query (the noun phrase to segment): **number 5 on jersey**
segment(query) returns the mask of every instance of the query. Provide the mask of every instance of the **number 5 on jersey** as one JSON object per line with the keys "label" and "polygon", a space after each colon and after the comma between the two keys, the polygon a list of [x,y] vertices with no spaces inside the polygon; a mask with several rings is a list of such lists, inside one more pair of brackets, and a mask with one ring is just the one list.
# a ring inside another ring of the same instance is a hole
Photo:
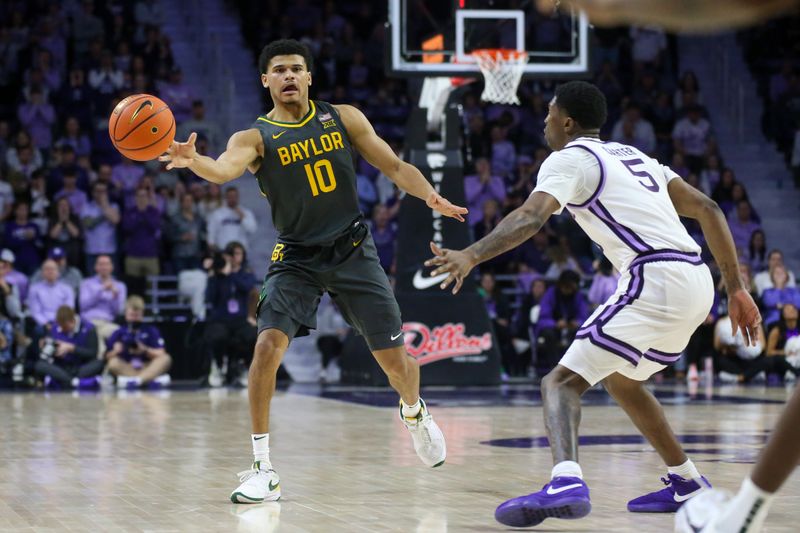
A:
{"label": "number 5 on jersey", "polygon": [[650,173],[644,170],[638,171],[632,167],[645,164],[642,160],[637,158],[637,159],[620,160],[627,168],[632,175],[642,178],[648,178],[649,184],[639,180],[638,183],[651,192],[658,192],[660,189],[658,184]]}
{"label": "number 5 on jersey", "polygon": [[313,196],[317,196],[321,193],[327,193],[336,189],[336,181],[330,161],[326,159],[322,159],[312,164],[308,163],[303,165],[309,182]]}

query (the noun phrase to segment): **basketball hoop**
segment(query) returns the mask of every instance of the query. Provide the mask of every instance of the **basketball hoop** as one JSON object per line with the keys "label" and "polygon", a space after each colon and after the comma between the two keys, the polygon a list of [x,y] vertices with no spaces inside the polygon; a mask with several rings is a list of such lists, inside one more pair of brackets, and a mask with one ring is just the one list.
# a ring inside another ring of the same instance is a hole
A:
{"label": "basketball hoop", "polygon": [[476,60],[485,80],[485,88],[480,98],[484,101],[503,104],[521,104],[516,94],[528,57],[528,52],[510,49],[476,49],[471,54]]}

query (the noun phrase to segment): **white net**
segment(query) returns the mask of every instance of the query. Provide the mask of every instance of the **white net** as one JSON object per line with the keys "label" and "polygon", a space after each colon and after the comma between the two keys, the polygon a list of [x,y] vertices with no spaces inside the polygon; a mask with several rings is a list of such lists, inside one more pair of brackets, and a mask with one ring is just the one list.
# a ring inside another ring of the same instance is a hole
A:
{"label": "white net", "polygon": [[521,104],[516,93],[526,64],[528,60],[528,54],[517,50],[499,49],[481,49],[472,52],[485,79],[485,87],[480,99],[484,101],[503,104]]}

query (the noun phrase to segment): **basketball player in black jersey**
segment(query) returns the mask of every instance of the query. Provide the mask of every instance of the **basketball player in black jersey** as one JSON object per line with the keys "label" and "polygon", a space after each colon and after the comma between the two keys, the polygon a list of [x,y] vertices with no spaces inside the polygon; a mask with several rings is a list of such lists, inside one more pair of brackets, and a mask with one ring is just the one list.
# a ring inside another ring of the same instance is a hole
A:
{"label": "basketball player in black jersey", "polygon": [[455,206],[438,194],[417,168],[400,160],[389,146],[378,137],[366,117],[355,107],[309,100],[312,60],[309,50],[296,40],[279,40],[264,47],[259,59],[261,82],[269,91],[275,108],[255,121],[250,128],[231,135],[226,151],[215,160],[195,152],[196,133],[192,133],[187,142],[175,142],[160,160],[168,162],[167,169],[186,168],[212,183],[223,184],[241,176],[247,168],[255,174],[261,191],[270,203],[274,225],[279,233],[258,305],[258,337],[249,374],[249,392],[254,460],[252,468],[239,474],[241,485],[229,496],[234,503],[255,503],[280,499],[279,478],[269,462],[269,403],[274,392],[276,371],[291,340],[316,327],[316,309],[324,290],[330,294],[349,323],[366,339],[368,346],[400,397],[400,418],[410,431],[417,454],[428,467],[443,464],[446,454],[444,437],[419,396],[419,366],[404,348],[400,311],[388,281],[380,265],[374,244],[358,207],[353,149],[385,174],[402,190],[425,201],[428,206],[444,215],[463,221],[467,209]]}

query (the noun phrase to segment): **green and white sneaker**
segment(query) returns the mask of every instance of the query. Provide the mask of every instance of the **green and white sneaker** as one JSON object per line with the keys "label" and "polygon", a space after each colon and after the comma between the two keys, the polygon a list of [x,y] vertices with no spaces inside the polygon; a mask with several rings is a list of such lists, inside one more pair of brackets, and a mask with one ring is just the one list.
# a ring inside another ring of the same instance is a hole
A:
{"label": "green and white sneaker", "polygon": [[276,472],[272,469],[270,464],[263,465],[258,461],[253,463],[252,468],[241,472],[237,474],[241,483],[239,487],[230,495],[231,502],[236,503],[251,504],[279,500],[281,495],[280,484],[280,479]]}
{"label": "green and white sneaker", "polygon": [[404,417],[402,411],[402,401],[400,404],[399,413],[399,417],[411,434],[415,450],[417,454],[426,466],[431,467],[437,467],[441,465],[445,462],[446,454],[446,445],[443,433],[435,422],[430,414],[424,401],[420,398],[421,409],[417,416],[413,418]]}

